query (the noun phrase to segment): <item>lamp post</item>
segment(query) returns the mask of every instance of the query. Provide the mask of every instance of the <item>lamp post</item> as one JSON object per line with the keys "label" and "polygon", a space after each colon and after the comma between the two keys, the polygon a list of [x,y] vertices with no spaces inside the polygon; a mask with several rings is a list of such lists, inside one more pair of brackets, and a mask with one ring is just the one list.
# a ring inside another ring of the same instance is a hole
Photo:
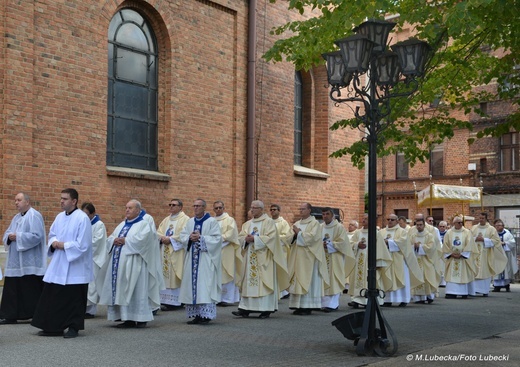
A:
{"label": "lamp post", "polygon": [[[361,113],[359,106],[355,108],[355,117],[364,128],[367,135],[362,139],[368,143],[368,190],[369,196],[368,213],[369,217],[368,228],[368,288],[365,292],[367,302],[360,337],[355,342],[357,355],[372,353],[382,356],[393,355],[397,350],[397,340],[381,312],[377,299],[380,292],[376,284],[376,235],[377,199],[376,195],[378,134],[391,122],[387,121],[391,113],[390,98],[409,96],[418,89],[418,78],[423,75],[426,63],[431,53],[431,49],[427,43],[416,39],[410,39],[393,45],[390,52],[387,42],[388,36],[396,23],[381,20],[368,20],[354,29],[355,34],[335,42],[340,50],[322,55],[327,62],[328,81],[331,86],[330,99],[337,103],[360,102],[364,108]],[[361,84],[361,76],[366,74],[366,84]],[[376,328],[376,321],[379,321],[379,328]],[[388,339],[387,330],[392,339]],[[342,91],[347,93],[342,98]]]}

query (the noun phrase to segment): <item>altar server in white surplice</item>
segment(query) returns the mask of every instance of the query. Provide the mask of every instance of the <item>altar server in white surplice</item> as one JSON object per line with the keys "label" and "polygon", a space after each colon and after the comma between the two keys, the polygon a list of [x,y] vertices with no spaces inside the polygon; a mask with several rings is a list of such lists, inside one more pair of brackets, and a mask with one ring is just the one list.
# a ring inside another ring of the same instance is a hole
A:
{"label": "altar server in white surplice", "polygon": [[152,311],[158,308],[160,304],[160,290],[163,283],[160,265],[160,251],[156,235],[149,222],[139,215],[141,210],[141,203],[133,198],[126,205],[125,215],[126,219],[118,225],[107,241],[110,248],[111,257],[100,273],[99,279],[104,281],[99,303],[108,305],[107,319],[111,321],[124,321],[116,326],[122,328],[144,328],[153,318]]}
{"label": "altar server in white surplice", "polygon": [[[15,197],[15,205],[18,213],[12,220],[10,225],[4,234],[3,241],[7,254],[5,269],[5,277],[0,308],[0,324],[16,324],[18,320],[24,320],[32,318],[44,285],[43,278],[47,264],[46,257],[46,237],[43,216],[31,206],[30,197],[25,193],[18,193]],[[0,279],[2,278],[0,270]]]}
{"label": "altar server in white surplice", "polygon": [[[66,338],[74,338],[78,336],[78,331],[84,329],[84,320],[87,301],[88,283],[93,280],[92,233],[90,221],[87,215],[77,207],[79,195],[75,189],[70,188],[62,190],[60,197],[60,204],[63,211],[57,215],[50,229],[48,240],[48,256],[52,258],[43,279],[45,284],[36,309],[31,325],[41,329],[40,336],[55,336],[62,335]],[[68,328],[67,332],[62,332]]]}
{"label": "altar server in white surplice", "polygon": [[184,269],[179,300],[185,305],[188,318],[192,318],[187,324],[206,324],[217,317],[216,305],[221,299],[221,288],[222,280],[221,263],[222,243],[221,230],[217,221],[206,212],[206,201],[197,198],[193,203],[195,217],[189,219],[188,223],[181,233],[181,241],[186,248],[186,255],[184,265]]}
{"label": "altar server in white surplice", "polygon": [[101,269],[108,259],[109,255],[108,253],[109,249],[107,245],[107,235],[106,228],[104,224],[96,213],[95,206],[89,202],[84,202],[80,208],[87,214],[91,222],[92,228],[93,265],[94,279],[89,285],[88,290],[88,298],[85,318],[94,318],[97,312],[97,304],[99,301],[99,293],[96,284],[96,280]]}

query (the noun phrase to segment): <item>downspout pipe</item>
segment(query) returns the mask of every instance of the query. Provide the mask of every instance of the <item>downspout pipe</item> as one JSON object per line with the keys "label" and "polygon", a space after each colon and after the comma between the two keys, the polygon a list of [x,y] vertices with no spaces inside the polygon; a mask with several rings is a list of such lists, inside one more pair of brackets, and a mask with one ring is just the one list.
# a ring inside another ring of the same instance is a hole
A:
{"label": "downspout pipe", "polygon": [[256,26],[257,20],[256,12],[257,4],[257,0],[249,0],[248,28],[248,55],[247,78],[247,134],[246,181],[246,209],[254,199],[255,201],[255,178],[257,173],[255,169],[255,145],[256,105],[256,48],[257,30]]}

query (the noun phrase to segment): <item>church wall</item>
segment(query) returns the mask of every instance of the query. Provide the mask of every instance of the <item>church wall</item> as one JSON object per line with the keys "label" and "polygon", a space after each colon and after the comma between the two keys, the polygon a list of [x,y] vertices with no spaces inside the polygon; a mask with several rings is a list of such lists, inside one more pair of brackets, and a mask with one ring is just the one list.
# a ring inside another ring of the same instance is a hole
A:
{"label": "church wall", "polygon": [[[184,200],[186,214],[192,215],[191,201],[199,197],[206,199],[210,210],[214,200],[222,200],[240,225],[250,204],[245,202],[246,190],[247,59],[247,2],[239,1],[105,1],[23,1],[6,3],[0,24],[3,31],[0,78],[2,84],[0,162],[1,185],[0,226],[3,234],[15,212],[14,195],[23,190],[31,195],[34,207],[42,212],[48,229],[59,210],[59,195],[63,188],[72,187],[78,190],[81,202],[92,200],[110,233],[124,217],[124,206],[129,199],[138,198],[158,224],[168,213],[167,203],[174,197]],[[335,107],[329,100],[324,67],[317,68],[312,85],[315,141],[312,150],[313,159],[327,178],[317,178],[295,172],[293,164],[293,122],[294,65],[288,63],[266,64],[259,58],[274,40],[268,31],[274,26],[300,15],[287,13],[284,5],[259,2],[259,14],[267,8],[264,20],[258,22],[258,34],[256,110],[258,142],[256,196],[267,204],[278,201],[283,207],[282,213],[291,221],[296,220],[298,206],[303,200],[319,206],[333,206],[343,210],[347,218],[355,216],[357,220],[362,209],[363,173],[351,167],[348,158],[330,159],[328,155],[348,142],[359,139],[359,132],[331,132],[327,127],[348,112]],[[159,43],[159,171],[154,173],[112,168],[106,166],[107,116],[107,30],[111,18],[120,8],[129,6],[141,12],[152,24]]]}

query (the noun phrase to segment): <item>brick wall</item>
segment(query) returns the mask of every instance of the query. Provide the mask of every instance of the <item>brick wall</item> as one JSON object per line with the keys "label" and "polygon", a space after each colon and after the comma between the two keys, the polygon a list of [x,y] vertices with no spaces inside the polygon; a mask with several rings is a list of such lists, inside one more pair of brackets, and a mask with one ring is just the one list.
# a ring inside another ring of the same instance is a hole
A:
{"label": "brick wall", "polygon": [[[34,207],[42,212],[48,229],[59,210],[59,192],[67,186],[79,190],[80,201],[93,201],[109,232],[124,218],[124,206],[130,198],[138,198],[157,223],[168,214],[167,204],[172,197],[185,200],[185,211],[192,216],[191,202],[199,196],[210,202],[223,200],[230,214],[242,223],[250,203],[245,203],[246,177],[247,67],[247,1],[187,1],[180,3],[160,1],[76,1],[58,2],[46,0],[35,2],[23,0],[5,4],[0,25],[3,37],[0,60],[4,66],[0,71],[1,91],[1,166],[0,227],[4,232],[15,212],[13,196],[21,190],[32,195]],[[313,96],[312,119],[313,144],[310,167],[330,175],[324,178],[296,175],[293,168],[293,122],[294,66],[288,63],[266,64],[260,57],[276,39],[268,31],[274,26],[299,17],[297,13],[287,13],[286,4],[258,3],[256,86],[257,177],[255,190],[260,201],[280,203],[285,218],[294,222],[299,203],[307,201],[315,205],[340,207],[348,217],[358,219],[362,210],[363,173],[352,167],[348,158],[330,159],[327,155],[359,137],[359,132],[332,132],[327,129],[337,119],[347,116],[347,108],[337,108],[329,101],[324,66],[315,68],[309,91]],[[139,11],[150,21],[157,37],[159,52],[159,177],[143,172],[117,173],[106,168],[107,32],[111,17],[123,6],[129,6]]]}

